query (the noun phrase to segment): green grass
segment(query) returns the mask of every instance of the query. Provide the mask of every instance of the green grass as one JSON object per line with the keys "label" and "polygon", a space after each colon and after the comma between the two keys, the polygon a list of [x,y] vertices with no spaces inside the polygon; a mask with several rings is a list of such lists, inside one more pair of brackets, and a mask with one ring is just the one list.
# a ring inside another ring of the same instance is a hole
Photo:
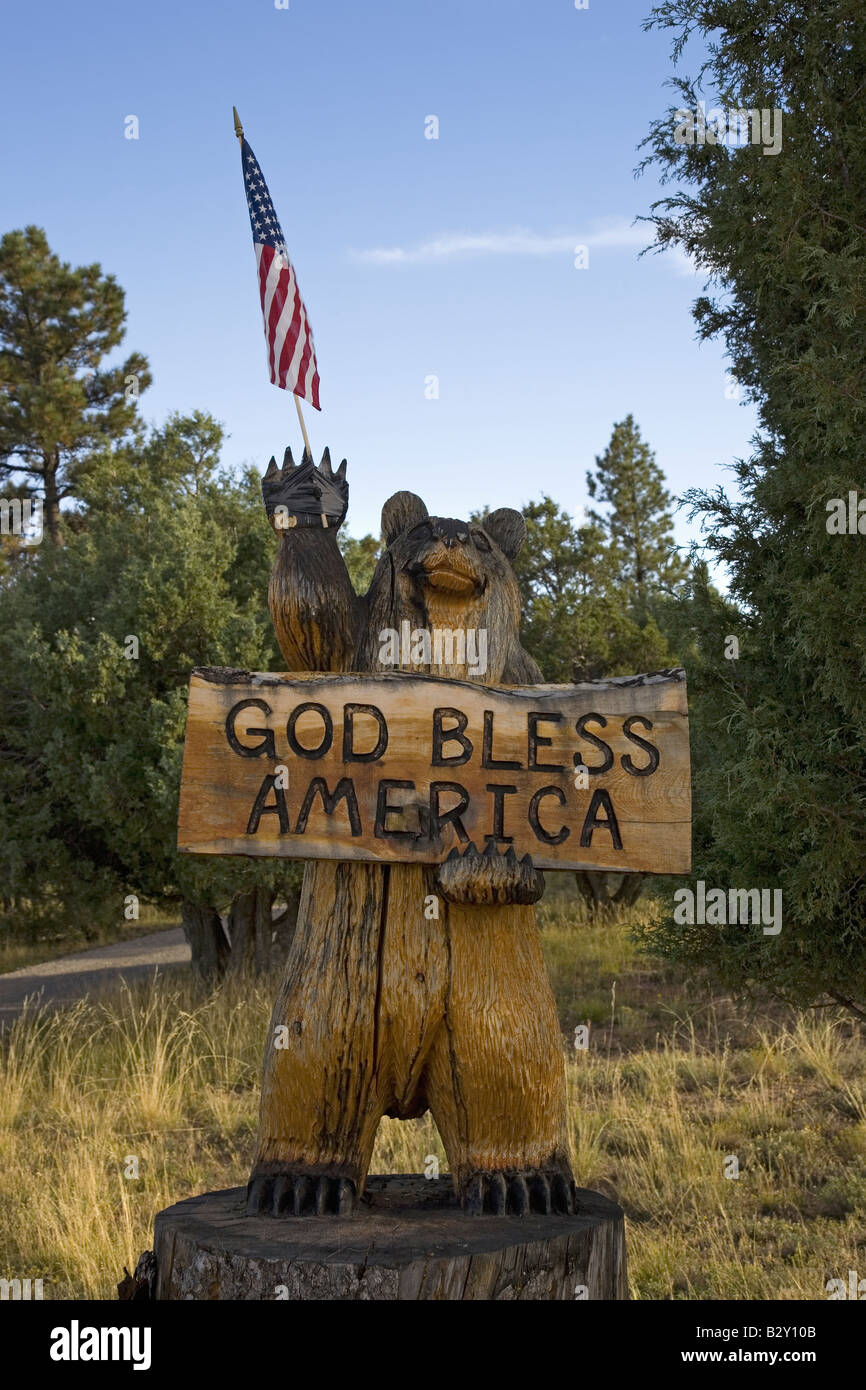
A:
{"label": "green grass", "polygon": [[[543,908],[543,943],[563,1022],[573,1154],[577,1181],[620,1200],[627,1212],[630,1287],[635,1298],[822,1298],[826,1281],[866,1267],[866,1050],[859,1026],[843,1017],[802,1018],[782,1010],[748,1013],[637,952],[628,935],[629,921],[654,910],[651,902],[632,909],[632,919],[596,926],[559,893]],[[151,1243],[154,1212],[190,1194],[245,1182],[254,1144],[261,1057],[276,981],[241,982],[208,993],[176,975],[96,1003],[23,1016],[0,1041],[0,1275],[45,1279],[47,1297],[114,1297],[116,1280]],[[382,1121],[373,1171],[422,1171],[427,1153],[444,1154],[429,1114],[417,1122]],[[573,1026],[590,1023],[589,1050],[574,1051]],[[729,1154],[739,1159],[739,1179],[724,1176]],[[124,1177],[128,1156],[138,1160],[139,1177]]]}

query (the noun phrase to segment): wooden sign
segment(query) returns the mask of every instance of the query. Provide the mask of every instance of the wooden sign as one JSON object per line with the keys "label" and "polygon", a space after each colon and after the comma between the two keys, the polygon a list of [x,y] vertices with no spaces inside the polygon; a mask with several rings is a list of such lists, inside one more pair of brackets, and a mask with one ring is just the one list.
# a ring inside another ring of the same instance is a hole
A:
{"label": "wooden sign", "polygon": [[691,814],[689,749],[685,677],[681,671],[574,686],[495,687],[407,674],[265,674],[210,668],[196,670],[191,678],[179,821],[179,849],[190,853],[433,863],[469,843],[530,855],[538,868],[684,873],[690,869]]}

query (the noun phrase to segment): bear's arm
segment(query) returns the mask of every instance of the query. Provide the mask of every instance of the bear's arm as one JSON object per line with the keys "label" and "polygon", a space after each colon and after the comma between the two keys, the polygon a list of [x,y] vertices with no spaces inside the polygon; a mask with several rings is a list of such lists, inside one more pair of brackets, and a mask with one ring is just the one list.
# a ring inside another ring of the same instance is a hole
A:
{"label": "bear's arm", "polygon": [[288,670],[342,671],[351,670],[362,604],[354,591],[343,556],[338,547],[336,529],[312,525],[300,525],[280,533],[280,547],[269,585],[269,606],[276,635]]}

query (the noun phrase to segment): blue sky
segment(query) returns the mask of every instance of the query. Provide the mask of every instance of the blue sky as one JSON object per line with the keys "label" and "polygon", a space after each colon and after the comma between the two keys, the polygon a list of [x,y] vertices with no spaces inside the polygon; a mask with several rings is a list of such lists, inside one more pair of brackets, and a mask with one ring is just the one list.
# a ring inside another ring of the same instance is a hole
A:
{"label": "blue sky", "polygon": [[[147,5],[47,2],[10,9],[4,19],[6,136],[2,145],[3,230],[33,222],[45,228],[54,251],[75,264],[99,260],[127,291],[128,327],[124,348],[149,355],[155,384],[141,399],[144,417],[160,423],[171,410],[209,409],[228,428],[227,464],[253,461],[263,470],[271,453],[301,441],[292,401],[268,382],[254,259],[230,108],[236,103],[277,207],[315,334],[323,410],[304,409],[314,450],[349,458],[351,532],[377,531],[381,503],[400,486],[420,492],[432,512],[458,516],[484,504],[518,506],[546,491],[578,517],[587,501],[585,475],[616,422],[632,411],[676,494],[690,486],[733,485],[724,465],[747,450],[755,414],[725,396],[725,364],[720,344],[697,345],[689,308],[703,281],[672,255],[637,257],[650,232],[634,222],[659,192],[651,174],[634,180],[638,144],[668,101],[668,38],[640,30],[651,0],[590,0],[586,11],[564,0],[293,0],[282,10],[272,0],[150,1]],[[575,269],[573,247],[589,245],[589,268]],[[129,115],[139,117],[139,140],[123,136]],[[425,380],[439,378],[439,399],[425,399]],[[439,139],[425,139],[425,121],[438,117]],[[681,513],[675,527],[681,542],[692,532]]]}

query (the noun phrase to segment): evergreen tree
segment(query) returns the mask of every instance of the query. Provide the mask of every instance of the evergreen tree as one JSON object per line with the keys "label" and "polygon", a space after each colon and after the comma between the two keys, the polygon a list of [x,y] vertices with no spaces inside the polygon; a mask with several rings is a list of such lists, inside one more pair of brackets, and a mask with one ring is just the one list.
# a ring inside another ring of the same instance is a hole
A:
{"label": "evergreen tree", "polygon": [[355,592],[362,596],[367,593],[382,550],[381,541],[369,533],[360,538],[349,535],[342,528],[338,536],[338,544],[344,558]]}
{"label": "evergreen tree", "polygon": [[146,357],[133,352],[120,367],[102,366],[104,357],[123,340],[125,325],[124,293],[111,275],[105,275],[98,264],[73,268],[51,252],[44,231],[31,225],[24,230],[8,232],[0,241],[0,483],[23,478],[29,495],[43,500],[45,529],[53,542],[60,538],[62,499],[78,496],[89,458],[101,447],[123,438],[136,421],[138,395],[151,381]]}
{"label": "evergreen tree", "polygon": [[642,629],[628,610],[618,583],[618,562],[598,521],[578,527],[571,516],[547,496],[523,506],[528,538],[514,563],[522,598],[522,642],[550,681],[596,680],[605,676],[654,669],[666,663],[668,654],[664,638],[651,619]]}
{"label": "evergreen tree", "polygon": [[664,476],[651,449],[642,439],[633,415],[614,425],[610,441],[603,455],[595,457],[595,469],[586,473],[589,495],[609,507],[608,513],[589,512],[590,519],[610,540],[610,558],[616,569],[617,581],[627,607],[641,623],[648,620],[650,595],[656,591],[670,590],[685,579],[688,567],[676,552],[672,527],[671,498],[664,485]]}
{"label": "evergreen tree", "polygon": [[81,482],[81,501],[63,546],[51,547],[0,592],[0,874],[9,908],[6,920],[22,925],[55,914],[86,931],[101,920],[121,922],[126,895],[167,903],[182,902],[187,923],[211,933],[211,948],[222,936],[216,912],[231,907],[241,939],[255,945],[240,907],[256,911],[255,889],[265,894],[268,907],[278,889],[295,891],[298,871],[283,861],[201,858],[176,853],[177,815],[189,675],[196,664],[272,669],[279,663],[265,598],[275,542],[261,503],[260,477],[253,469],[238,480],[220,469],[221,427],[198,412],[98,455]]}
{"label": "evergreen tree", "polygon": [[[647,23],[672,31],[676,61],[693,31],[711,43],[710,56],[695,78],[676,77],[677,103],[651,128],[649,157],[678,188],[653,207],[658,247],[679,246],[714,278],[692,309],[701,338],[721,336],[729,352],[731,373],[758,409],[760,424],[751,455],[735,464],[739,495],[694,491],[689,499],[705,530],[708,555],[727,566],[730,596],[722,602],[698,575],[694,607],[702,657],[690,674],[696,801],[696,876],[716,886],[782,890],[783,926],[777,936],[752,928],[665,922],[651,943],[687,962],[704,964],[731,986],[769,991],[802,1005],[837,1000],[866,1016],[866,697],[866,540],[860,532],[834,534],[835,500],[866,495],[862,443],[866,421],[866,334],[866,229],[863,216],[866,157],[863,114],[866,36],[860,2],[840,0],[666,0]],[[683,141],[683,117],[707,94],[711,105],[781,115],[781,148],[773,155],[757,143]]]}

